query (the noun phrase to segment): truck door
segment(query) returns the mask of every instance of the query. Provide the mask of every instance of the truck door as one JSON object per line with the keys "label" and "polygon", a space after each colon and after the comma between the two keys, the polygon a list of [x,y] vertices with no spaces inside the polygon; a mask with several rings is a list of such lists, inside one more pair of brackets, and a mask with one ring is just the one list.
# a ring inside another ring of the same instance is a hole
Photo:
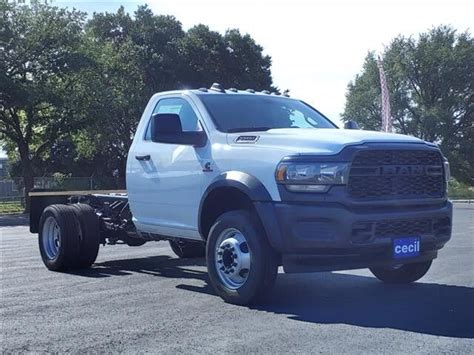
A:
{"label": "truck door", "polygon": [[[198,230],[198,208],[203,190],[203,170],[202,163],[208,147],[199,148],[188,145],[157,143],[151,141],[149,121],[141,137],[135,137],[142,142],[134,142],[133,148],[130,152],[127,179],[129,198],[136,226],[139,230],[156,234],[194,239],[201,239]],[[156,105],[151,116],[157,113],[174,113],[180,116],[183,131],[202,130],[198,112],[193,107],[192,102],[182,97],[167,97],[159,100]]]}

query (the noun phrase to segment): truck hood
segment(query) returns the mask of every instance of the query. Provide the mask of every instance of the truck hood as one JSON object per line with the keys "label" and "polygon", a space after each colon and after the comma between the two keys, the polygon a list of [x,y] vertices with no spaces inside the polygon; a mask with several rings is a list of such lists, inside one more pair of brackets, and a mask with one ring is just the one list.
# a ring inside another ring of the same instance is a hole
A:
{"label": "truck hood", "polygon": [[[268,148],[288,151],[292,153],[329,155],[338,153],[345,147],[349,145],[378,142],[381,143],[424,143],[424,141],[414,137],[398,134],[361,130],[329,129],[300,129],[273,129],[263,132],[247,132],[243,133],[229,134],[228,139],[230,144],[240,145],[247,144],[256,148]],[[247,138],[254,136],[258,137],[257,141],[253,142]],[[241,140],[239,137],[245,137]]]}

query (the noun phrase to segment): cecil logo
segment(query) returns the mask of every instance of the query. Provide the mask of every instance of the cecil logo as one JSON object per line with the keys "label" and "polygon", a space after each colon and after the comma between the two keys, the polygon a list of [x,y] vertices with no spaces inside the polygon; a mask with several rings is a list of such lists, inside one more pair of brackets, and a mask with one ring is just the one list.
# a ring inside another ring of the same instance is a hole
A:
{"label": "cecil logo", "polygon": [[393,245],[393,256],[398,259],[400,258],[413,257],[419,255],[420,249],[420,239],[417,237],[413,237],[411,238],[395,239]]}

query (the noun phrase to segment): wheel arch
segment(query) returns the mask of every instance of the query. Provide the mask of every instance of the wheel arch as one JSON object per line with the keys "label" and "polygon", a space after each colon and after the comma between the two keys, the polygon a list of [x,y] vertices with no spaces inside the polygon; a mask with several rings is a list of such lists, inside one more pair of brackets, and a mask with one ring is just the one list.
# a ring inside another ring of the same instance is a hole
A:
{"label": "wheel arch", "polygon": [[247,173],[236,171],[230,171],[221,174],[216,177],[212,183],[208,186],[201,199],[198,216],[198,227],[201,237],[206,240],[209,231],[216,218],[223,213],[233,210],[240,209],[248,209],[256,211],[257,215],[259,214],[254,205],[255,202],[272,201],[271,197],[268,191],[262,183],[255,177]]}

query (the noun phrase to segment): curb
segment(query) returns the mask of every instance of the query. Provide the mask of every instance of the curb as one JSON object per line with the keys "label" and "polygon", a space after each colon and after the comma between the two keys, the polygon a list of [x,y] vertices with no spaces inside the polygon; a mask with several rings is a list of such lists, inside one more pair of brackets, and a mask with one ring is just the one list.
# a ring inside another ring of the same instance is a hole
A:
{"label": "curb", "polygon": [[470,204],[473,203],[474,205],[474,200],[470,199],[457,199],[455,200],[449,200],[453,203],[466,203]]}

